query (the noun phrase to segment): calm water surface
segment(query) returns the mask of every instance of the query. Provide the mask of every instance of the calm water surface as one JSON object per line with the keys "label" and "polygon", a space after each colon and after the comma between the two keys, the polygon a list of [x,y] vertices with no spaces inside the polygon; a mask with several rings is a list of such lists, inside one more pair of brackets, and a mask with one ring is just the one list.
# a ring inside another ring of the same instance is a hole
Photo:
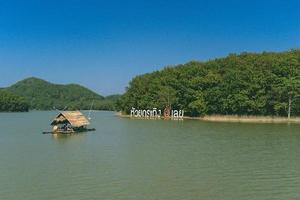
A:
{"label": "calm water surface", "polygon": [[56,113],[52,112],[31,112],[27,113],[0,113],[0,200],[7,200],[77,200],[103,199],[108,200],[159,200],[163,199],[178,200],[221,200],[300,199],[300,125],[282,125],[262,124],[217,123],[193,121],[134,120],[115,117],[112,112],[93,112],[92,126],[98,130],[84,134],[64,136],[44,135],[40,133],[50,128],[49,123]]}

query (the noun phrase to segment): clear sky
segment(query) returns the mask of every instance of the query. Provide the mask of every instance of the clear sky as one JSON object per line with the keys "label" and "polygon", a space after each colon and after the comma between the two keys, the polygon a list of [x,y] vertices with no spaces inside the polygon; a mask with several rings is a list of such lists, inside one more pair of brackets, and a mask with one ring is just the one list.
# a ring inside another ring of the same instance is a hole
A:
{"label": "clear sky", "polygon": [[132,1],[98,0],[66,1],[62,0],[34,1],[28,0],[12,1],[0,0],[0,87],[8,86],[18,80],[28,77],[35,76],[55,83],[79,83],[103,95],[124,92],[125,88],[133,76],[162,68],[167,65],[184,63],[190,60],[206,60],[212,58],[225,56],[229,53],[247,51],[280,51],[300,47],[300,0],[280,0],[218,1],[214,0],[200,1],[152,0],[146,1],[140,0]]}

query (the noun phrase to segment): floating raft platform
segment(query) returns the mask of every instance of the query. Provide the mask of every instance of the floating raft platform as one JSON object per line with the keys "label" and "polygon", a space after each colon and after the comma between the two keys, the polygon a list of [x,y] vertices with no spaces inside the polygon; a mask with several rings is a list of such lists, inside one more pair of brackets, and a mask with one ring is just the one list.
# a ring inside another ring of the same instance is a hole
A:
{"label": "floating raft platform", "polygon": [[90,123],[88,119],[79,111],[62,111],[55,117],[51,123],[52,129],[52,131],[46,131],[42,133],[45,134],[71,134],[85,132],[91,131],[95,131],[95,129],[93,128],[87,128],[87,127]]}
{"label": "floating raft platform", "polygon": [[74,134],[93,131],[97,130],[94,128],[90,128],[92,129],[88,129],[79,131],[47,131],[41,132],[44,134]]}

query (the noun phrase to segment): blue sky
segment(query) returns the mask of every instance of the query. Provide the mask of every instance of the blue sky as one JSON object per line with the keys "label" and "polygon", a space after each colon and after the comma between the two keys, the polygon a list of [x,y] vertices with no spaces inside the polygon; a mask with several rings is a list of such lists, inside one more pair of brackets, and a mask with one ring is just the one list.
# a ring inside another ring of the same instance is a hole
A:
{"label": "blue sky", "polygon": [[0,0],[0,87],[8,86],[21,79],[34,76],[58,83],[79,83],[101,94],[106,95],[124,92],[125,88],[132,77],[136,75],[163,68],[164,66],[182,63],[192,60],[206,60],[212,58],[225,56],[229,53],[247,51],[280,51],[300,47],[300,1],[296,0],[279,1],[275,0],[271,1],[218,1],[214,0],[206,1],[193,1],[189,0],[181,1],[159,1],[155,0],[147,1],[117,1],[113,0],[107,1],[75,1],[54,0],[44,1],[10,1]]}

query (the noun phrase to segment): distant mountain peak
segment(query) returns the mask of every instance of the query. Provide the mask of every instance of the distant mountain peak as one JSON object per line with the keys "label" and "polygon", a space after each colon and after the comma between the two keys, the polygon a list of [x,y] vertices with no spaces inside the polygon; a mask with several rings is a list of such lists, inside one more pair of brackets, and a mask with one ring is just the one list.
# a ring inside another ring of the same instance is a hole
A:
{"label": "distant mountain peak", "polygon": [[21,84],[26,83],[30,83],[28,84],[34,83],[38,83],[51,84],[51,83],[45,80],[35,77],[29,77],[27,78],[26,78],[17,82],[14,84],[13,85]]}
{"label": "distant mountain peak", "polygon": [[110,110],[115,109],[116,102],[119,96],[105,98],[93,91],[81,85],[72,83],[68,84],[55,84],[36,77],[28,77],[28,78],[21,80],[7,88],[2,89],[17,95],[23,97],[30,106],[30,109],[45,110],[50,110],[54,108],[61,109],[65,107],[70,110],[79,110],[90,109],[92,101],[93,103],[93,109],[99,110],[101,109],[106,110]]}
{"label": "distant mountain peak", "polygon": [[38,81],[49,82],[47,81],[46,81],[40,78],[34,77],[30,77],[26,78],[20,81]]}

